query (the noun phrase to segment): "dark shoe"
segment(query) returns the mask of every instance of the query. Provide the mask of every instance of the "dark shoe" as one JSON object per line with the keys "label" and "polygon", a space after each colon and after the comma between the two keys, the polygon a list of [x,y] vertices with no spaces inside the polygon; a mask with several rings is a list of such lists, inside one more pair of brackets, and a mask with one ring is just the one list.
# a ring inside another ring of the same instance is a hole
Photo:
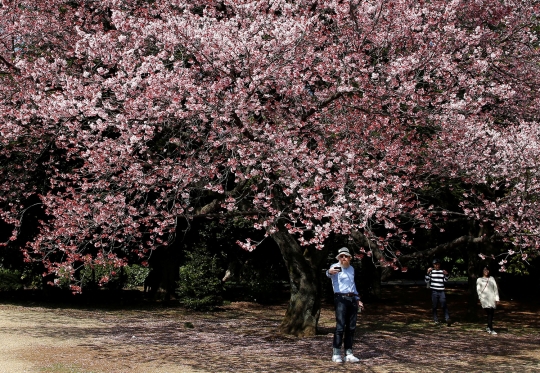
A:
{"label": "dark shoe", "polygon": [[452,324],[451,319],[447,319],[446,322],[447,326],[451,326]]}

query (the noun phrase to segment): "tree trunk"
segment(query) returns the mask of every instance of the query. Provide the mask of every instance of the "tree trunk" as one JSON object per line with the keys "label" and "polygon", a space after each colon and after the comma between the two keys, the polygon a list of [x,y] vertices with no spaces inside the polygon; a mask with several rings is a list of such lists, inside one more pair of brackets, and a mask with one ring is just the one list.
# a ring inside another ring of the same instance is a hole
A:
{"label": "tree trunk", "polygon": [[292,235],[285,230],[281,230],[273,234],[272,237],[278,245],[288,270],[290,281],[290,301],[285,315],[279,329],[281,333],[301,337],[316,335],[318,321],[320,316],[321,300],[321,269],[328,252],[328,248],[318,250],[312,247],[301,247]]}
{"label": "tree trunk", "polygon": [[476,251],[469,247],[468,254],[467,270],[468,274],[468,288],[467,311],[467,319],[470,321],[478,321],[477,308],[477,302],[476,281],[478,277],[477,270],[477,255]]}
{"label": "tree trunk", "polygon": [[155,251],[150,259],[150,264],[151,274],[149,274],[148,284],[150,288],[149,294],[153,298],[161,287],[165,292],[163,300],[166,304],[173,297],[176,289],[179,274],[181,246],[175,242],[169,246],[160,248]]}
{"label": "tree trunk", "polygon": [[[380,299],[382,294],[382,282],[385,277],[385,273],[383,272],[386,268],[379,266],[377,267],[372,257],[364,257],[362,260],[362,269],[360,279],[357,284],[357,289],[361,295],[362,301],[368,301]],[[358,274],[356,276],[358,280]]]}
{"label": "tree trunk", "polygon": [[380,298],[382,293],[382,282],[388,280],[391,275],[391,269],[380,265],[381,261],[385,260],[384,254],[376,244],[360,231],[352,231],[351,236],[359,247],[366,247],[370,249],[372,253],[372,257],[365,257],[363,263],[366,266],[362,267],[365,271],[365,278],[369,279],[369,290],[366,295],[376,298]]}

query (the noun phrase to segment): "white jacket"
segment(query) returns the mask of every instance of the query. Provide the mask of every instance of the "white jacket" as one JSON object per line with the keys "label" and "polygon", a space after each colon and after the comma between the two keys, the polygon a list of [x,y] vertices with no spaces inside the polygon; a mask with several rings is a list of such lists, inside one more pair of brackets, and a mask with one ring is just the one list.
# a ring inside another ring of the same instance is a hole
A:
{"label": "white jacket", "polygon": [[493,277],[485,278],[486,277],[481,277],[477,279],[476,287],[478,295],[482,308],[496,308],[496,304],[499,300],[499,295],[497,285]]}

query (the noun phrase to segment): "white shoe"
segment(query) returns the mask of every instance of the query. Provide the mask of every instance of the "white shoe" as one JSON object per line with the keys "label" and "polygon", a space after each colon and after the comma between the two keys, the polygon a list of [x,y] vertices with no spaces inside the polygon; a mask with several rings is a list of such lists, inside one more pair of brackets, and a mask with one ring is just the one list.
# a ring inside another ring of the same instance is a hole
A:
{"label": "white shoe", "polygon": [[347,356],[346,354],[345,361],[348,362],[353,363],[357,363],[361,360],[360,359],[356,357],[352,354],[348,354]]}
{"label": "white shoe", "polygon": [[491,329],[490,331],[489,327],[486,327],[486,332],[490,333],[491,335]]}
{"label": "white shoe", "polygon": [[495,335],[497,335],[497,331],[496,333],[493,329],[492,331],[491,329],[490,334]]}
{"label": "white shoe", "polygon": [[341,356],[339,355],[333,355],[332,357],[332,361],[338,363],[343,363],[343,360]]}

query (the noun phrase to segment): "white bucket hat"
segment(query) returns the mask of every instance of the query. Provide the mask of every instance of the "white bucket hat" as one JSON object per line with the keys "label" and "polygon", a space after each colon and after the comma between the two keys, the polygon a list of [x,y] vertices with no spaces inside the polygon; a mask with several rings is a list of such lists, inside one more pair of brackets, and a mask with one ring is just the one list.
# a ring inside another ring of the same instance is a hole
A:
{"label": "white bucket hat", "polygon": [[338,253],[336,257],[337,260],[339,256],[343,254],[348,256],[351,257],[353,256],[350,253],[348,248],[347,247],[343,247],[338,250]]}

